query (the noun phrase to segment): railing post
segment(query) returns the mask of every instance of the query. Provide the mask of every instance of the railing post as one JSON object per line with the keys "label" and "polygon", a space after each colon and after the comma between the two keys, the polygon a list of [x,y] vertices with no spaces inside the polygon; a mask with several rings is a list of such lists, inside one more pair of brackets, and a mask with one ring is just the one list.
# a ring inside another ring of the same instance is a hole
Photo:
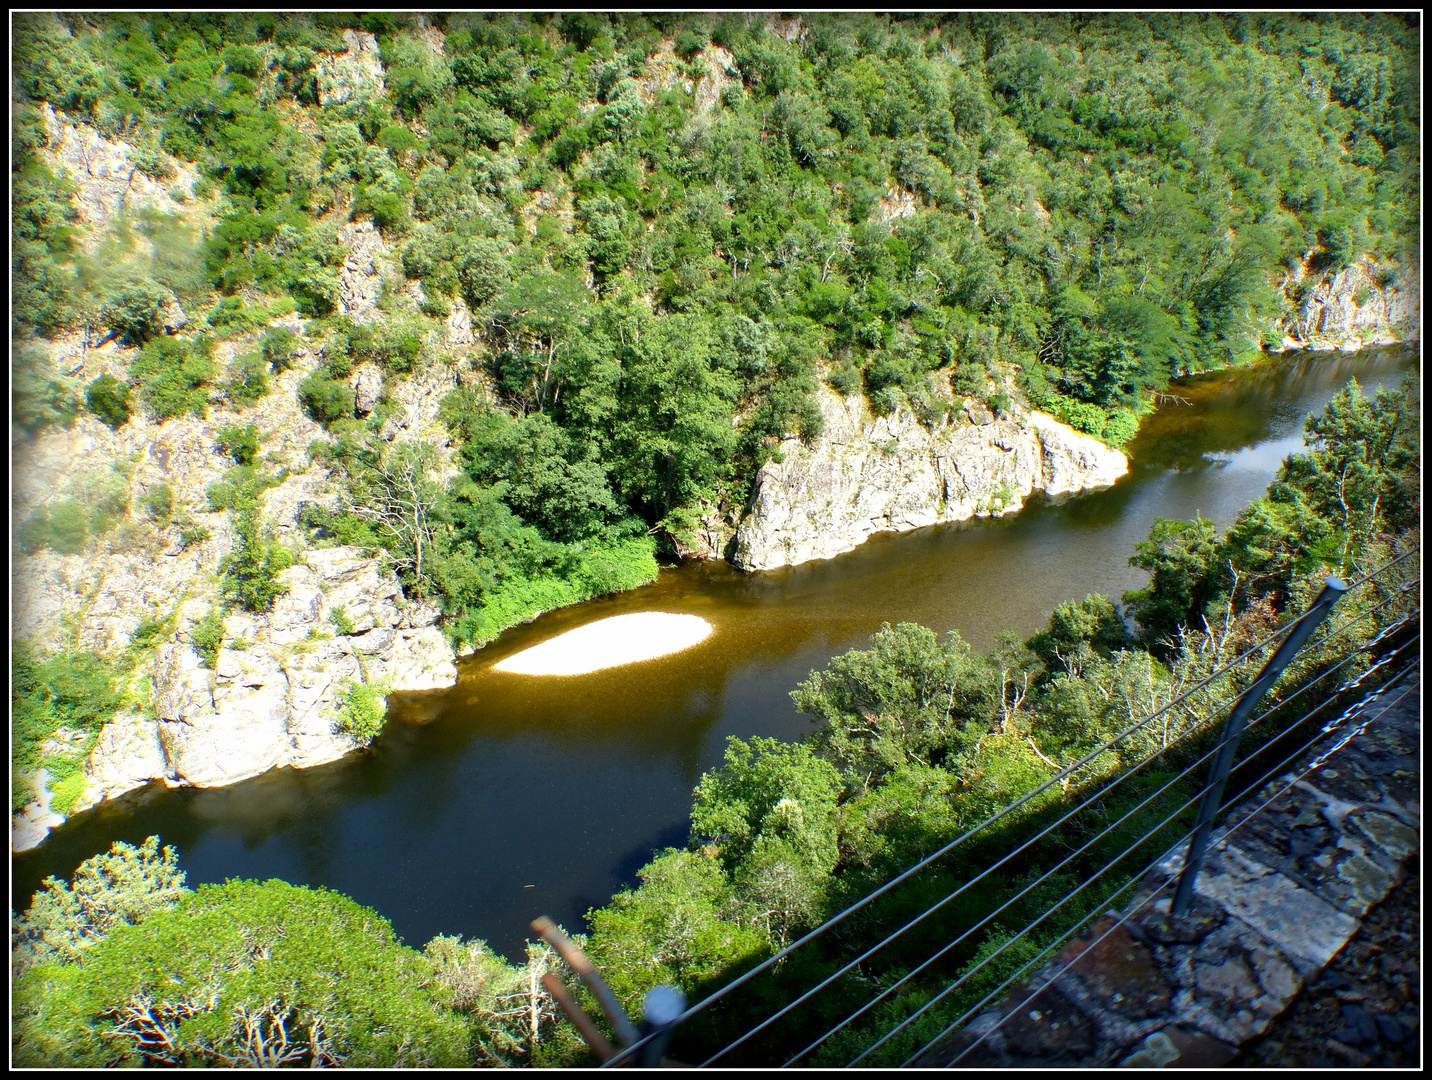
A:
{"label": "railing post", "polygon": [[1239,739],[1249,716],[1267,690],[1279,677],[1348,588],[1339,578],[1329,576],[1320,593],[1239,700],[1226,721],[1220,745],[1212,763],[1208,787],[1202,800],[1196,825],[1171,909],[1172,914],[1182,915],[1186,913],[1192,901],[1196,880],[1204,860],[1209,839]]}
{"label": "railing post", "polygon": [[686,1003],[685,995],[678,988],[667,985],[659,985],[646,994],[643,1004],[643,1016],[639,1030],[639,1038],[653,1037],[638,1049],[635,1065],[640,1068],[655,1068],[660,1066],[676,1022],[683,1013]]}

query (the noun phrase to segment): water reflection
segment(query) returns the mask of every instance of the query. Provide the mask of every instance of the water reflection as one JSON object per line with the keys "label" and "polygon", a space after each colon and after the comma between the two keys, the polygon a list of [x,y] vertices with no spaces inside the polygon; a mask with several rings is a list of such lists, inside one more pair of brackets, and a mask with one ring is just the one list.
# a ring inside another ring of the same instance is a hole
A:
{"label": "water reflection", "polygon": [[[1057,603],[1095,591],[1115,596],[1143,580],[1125,560],[1155,518],[1204,516],[1224,525],[1265,489],[1283,455],[1299,446],[1302,422],[1353,375],[1372,387],[1396,382],[1416,360],[1410,349],[1385,349],[1351,356],[1299,357],[1189,381],[1174,390],[1190,403],[1166,406],[1148,420],[1130,447],[1131,473],[1111,489],[1062,500],[1036,499],[1018,516],[878,536],[840,558],[748,576],[723,564],[681,566],[644,589],[554,613],[512,631],[462,665],[458,685],[445,691],[400,696],[388,727],[370,752],[307,771],[281,770],[228,788],[208,790],[149,788],[75,817],[37,849],[14,859],[13,900],[22,908],[45,873],[64,874],[117,838],[137,842],[154,831],[179,848],[191,884],[237,876],[329,885],[384,913],[411,944],[443,932],[482,937],[515,955],[531,918],[544,912],[576,930],[585,911],[629,883],[654,849],[683,842],[692,785],[717,760],[729,735],[794,738],[810,728],[789,702],[789,690],[832,655],[863,643],[882,621],[916,620],[987,648],[1001,628],[1032,633]],[[681,654],[568,679],[494,673],[491,665],[521,649],[598,618],[648,609],[699,615],[714,626],[710,638]]]}

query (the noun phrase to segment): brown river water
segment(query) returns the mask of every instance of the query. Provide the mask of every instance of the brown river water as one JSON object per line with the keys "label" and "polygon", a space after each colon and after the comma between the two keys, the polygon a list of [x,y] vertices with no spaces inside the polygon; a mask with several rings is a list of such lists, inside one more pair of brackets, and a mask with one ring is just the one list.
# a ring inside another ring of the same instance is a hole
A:
{"label": "brown river water", "polygon": [[[166,789],[156,784],[78,815],[13,862],[12,905],[24,909],[45,874],[64,875],[115,840],[137,842],[153,832],[177,847],[190,885],[240,876],[330,886],[379,911],[415,947],[439,932],[483,938],[511,956],[520,952],[530,919],[545,913],[576,932],[588,907],[603,905],[660,847],[685,843],[691,790],[702,772],[720,762],[727,736],[796,738],[812,729],[789,701],[789,690],[834,655],[865,644],[882,622],[917,621],[987,649],[1000,629],[1034,633],[1057,604],[1097,591],[1114,597],[1146,580],[1126,559],[1156,517],[1204,517],[1225,525],[1266,489],[1284,455],[1301,447],[1302,422],[1354,376],[1367,388],[1394,385],[1418,365],[1416,348],[1393,347],[1352,354],[1298,354],[1186,381],[1171,390],[1189,402],[1166,405],[1148,418],[1130,446],[1131,472],[1111,488],[1054,502],[1037,497],[1015,516],[880,535],[838,559],[746,575],[720,563],[670,568],[648,587],[543,615],[460,663],[458,685],[444,691],[394,696],[389,724],[371,751],[309,770],[284,769],[222,789]],[[606,616],[651,610],[697,614],[715,627],[708,639],[679,654],[582,676],[536,677],[494,672],[496,661],[567,630]]]}

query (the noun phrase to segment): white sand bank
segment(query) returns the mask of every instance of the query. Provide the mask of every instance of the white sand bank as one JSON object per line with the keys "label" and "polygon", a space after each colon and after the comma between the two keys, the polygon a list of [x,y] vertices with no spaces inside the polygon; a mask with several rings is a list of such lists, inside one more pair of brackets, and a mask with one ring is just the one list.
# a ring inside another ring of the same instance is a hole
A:
{"label": "white sand bank", "polygon": [[702,618],[692,615],[655,612],[642,612],[606,618],[572,630],[507,658],[494,666],[494,670],[512,673],[536,675],[577,675],[667,655],[683,650],[705,639],[712,631],[711,625]]}

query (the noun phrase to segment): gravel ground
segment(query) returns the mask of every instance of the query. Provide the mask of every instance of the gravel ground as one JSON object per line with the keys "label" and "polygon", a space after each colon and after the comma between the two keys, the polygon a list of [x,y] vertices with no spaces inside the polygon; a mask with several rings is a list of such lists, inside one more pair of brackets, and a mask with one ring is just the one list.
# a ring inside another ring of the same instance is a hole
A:
{"label": "gravel ground", "polygon": [[1261,1039],[1248,1045],[1228,1067],[1279,1068],[1417,1067],[1421,1063],[1419,973],[1420,927],[1420,874],[1415,862],[1408,867],[1408,877],[1368,914],[1361,928],[1311,985],[1307,986]]}

